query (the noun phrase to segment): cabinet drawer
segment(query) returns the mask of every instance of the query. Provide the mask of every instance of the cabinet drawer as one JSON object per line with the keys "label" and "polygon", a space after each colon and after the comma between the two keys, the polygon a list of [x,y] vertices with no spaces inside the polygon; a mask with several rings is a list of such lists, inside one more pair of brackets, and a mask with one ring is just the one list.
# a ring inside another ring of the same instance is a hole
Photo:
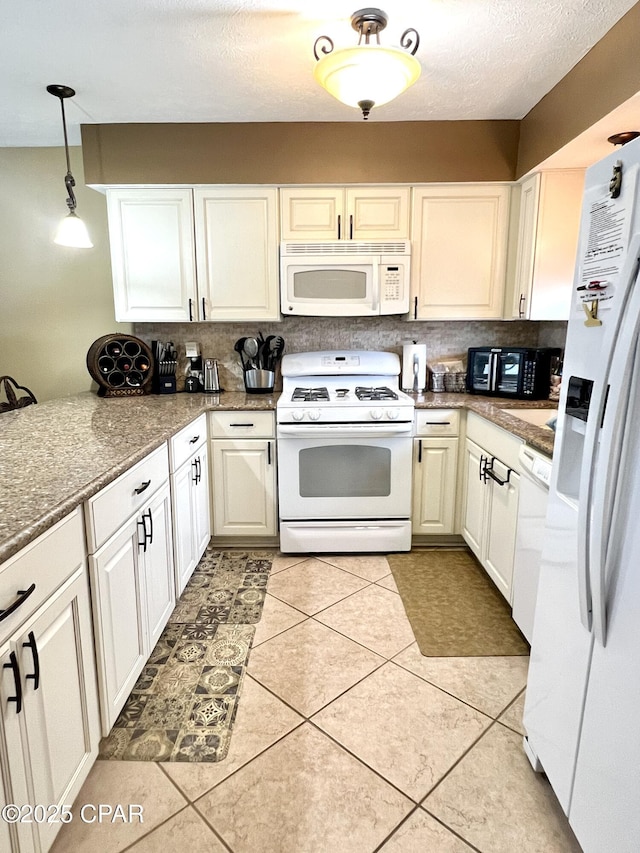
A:
{"label": "cabinet drawer", "polygon": [[[79,507],[7,561],[0,568],[0,609],[6,611],[21,598],[23,603],[0,622],[0,643],[5,639],[44,602],[83,564],[85,553],[83,521]],[[34,583],[36,588],[27,596],[19,594],[28,591]]]}
{"label": "cabinet drawer", "polygon": [[275,436],[274,416],[272,411],[219,411],[209,413],[210,438],[217,438],[225,437],[239,438],[259,437],[270,438]]}
{"label": "cabinet drawer", "polygon": [[457,436],[459,433],[459,423],[460,415],[459,410],[443,409],[416,410],[416,435],[451,436]]}
{"label": "cabinet drawer", "polygon": [[107,539],[115,531],[136,511],[147,503],[156,490],[169,478],[167,443],[165,443],[127,471],[85,503],[85,512],[89,553],[94,553]]}
{"label": "cabinet drawer", "polygon": [[519,451],[524,441],[473,412],[469,412],[467,416],[467,437],[478,445],[484,452],[496,457],[505,465],[520,473]]}
{"label": "cabinet drawer", "polygon": [[175,434],[169,441],[170,470],[174,472],[207,440],[207,433],[206,414],[202,413],[198,418]]}

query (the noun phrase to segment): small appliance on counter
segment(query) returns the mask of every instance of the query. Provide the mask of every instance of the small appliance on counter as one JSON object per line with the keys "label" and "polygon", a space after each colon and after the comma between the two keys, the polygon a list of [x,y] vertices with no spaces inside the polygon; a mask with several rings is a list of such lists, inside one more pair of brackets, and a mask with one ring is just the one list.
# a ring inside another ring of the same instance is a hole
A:
{"label": "small appliance on counter", "polygon": [[261,332],[255,337],[244,337],[237,340],[234,346],[235,351],[239,354],[243,370],[245,389],[247,393],[273,393],[274,387],[276,368],[284,353],[285,343],[281,336],[268,335],[265,339]]}
{"label": "small appliance on counter", "polygon": [[402,366],[401,387],[403,391],[411,393],[417,393],[425,390],[426,384],[427,357],[425,344],[418,344],[416,340],[403,344]]}
{"label": "small appliance on counter", "polygon": [[152,350],[154,358],[155,366],[153,377],[153,388],[154,392],[159,394],[176,393],[176,380],[177,354],[173,342],[169,341],[165,343],[158,341],[152,341]]}
{"label": "small appliance on counter", "polygon": [[98,396],[107,397],[139,396],[150,393],[153,374],[154,361],[150,348],[141,340],[133,336],[122,334],[108,334],[97,339],[88,350],[86,361],[89,372],[98,385]]}
{"label": "small appliance on counter", "polygon": [[185,380],[185,391],[191,393],[201,391],[203,386],[203,379],[202,360],[198,344],[195,342],[185,342],[185,355],[189,363],[187,369],[187,374]]}
{"label": "small appliance on counter", "polygon": [[560,348],[490,347],[481,347],[468,349],[467,390],[471,393],[532,400],[545,399],[549,397],[552,370],[561,354]]}
{"label": "small appliance on counter", "polygon": [[203,389],[205,393],[220,393],[221,390],[219,380],[218,363],[217,359],[209,358],[204,358],[203,385]]}

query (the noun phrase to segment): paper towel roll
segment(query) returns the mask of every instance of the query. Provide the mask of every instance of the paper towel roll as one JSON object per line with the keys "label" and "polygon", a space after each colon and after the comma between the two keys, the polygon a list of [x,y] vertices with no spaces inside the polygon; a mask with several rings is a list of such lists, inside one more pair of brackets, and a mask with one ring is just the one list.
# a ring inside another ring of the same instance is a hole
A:
{"label": "paper towel roll", "polygon": [[426,386],[427,350],[425,344],[410,343],[403,345],[402,372],[402,377],[401,386],[402,390],[410,393],[423,391]]}

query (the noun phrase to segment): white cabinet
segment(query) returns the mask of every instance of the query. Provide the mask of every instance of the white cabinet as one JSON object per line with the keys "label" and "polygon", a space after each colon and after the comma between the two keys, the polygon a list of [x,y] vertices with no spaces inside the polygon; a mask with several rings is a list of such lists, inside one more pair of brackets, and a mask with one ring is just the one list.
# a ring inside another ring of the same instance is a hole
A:
{"label": "white cabinet", "polygon": [[474,414],[469,412],[464,457],[463,513],[462,534],[465,540],[507,601],[511,602],[519,491],[519,472],[518,452],[522,441]]}
{"label": "white cabinet", "polygon": [[87,502],[85,506],[89,540],[97,550],[89,558],[92,586],[102,732],[105,736],[111,728],[175,606],[175,588],[167,446],[162,445]]}
{"label": "white cabinet", "polygon": [[584,169],[537,172],[521,182],[513,297],[507,316],[518,319],[545,320],[568,320],[569,314],[584,182]]}
{"label": "white cabinet", "polygon": [[278,238],[277,189],[272,187],[225,187],[196,188],[151,187],[143,188],[110,188],[106,189],[116,320],[133,322],[279,320],[278,283]]}
{"label": "white cabinet", "polygon": [[106,191],[115,309],[115,320],[120,321],[188,321],[193,318],[196,305],[196,291],[193,208],[190,189],[162,188],[128,189],[113,188]]}
{"label": "white cabinet", "polygon": [[276,187],[208,187],[194,189],[199,319],[225,321],[256,320],[279,320],[278,236],[277,193]]}
{"label": "white cabinet", "polygon": [[434,185],[414,188],[412,223],[412,318],[429,320],[450,319],[496,319],[502,317],[504,296],[508,239],[510,189],[507,184],[481,184]]}
{"label": "white cabinet", "polygon": [[416,412],[416,437],[414,441],[412,521],[412,535],[439,535],[455,533],[455,523],[459,412],[452,410],[425,410]]}
{"label": "white cabinet", "polygon": [[211,444],[211,478],[214,536],[256,537],[271,537],[277,534],[275,432],[273,414],[269,412],[244,412],[210,412],[209,417]]}
{"label": "white cabinet", "polygon": [[356,240],[409,239],[410,188],[389,186],[339,187],[320,187],[288,187],[280,189],[281,207],[281,240]]}
{"label": "white cabinet", "polygon": [[180,596],[207,546],[211,536],[208,456],[206,415],[202,414],[191,424],[172,437],[169,443],[170,460],[176,599]]}
{"label": "white cabinet", "polygon": [[[50,806],[49,816],[56,807],[72,804],[97,755],[99,742],[98,702],[82,518],[76,510],[0,567],[0,607],[4,611],[0,623],[0,788],[4,787],[4,803]],[[34,820],[9,826],[0,820],[0,842],[3,851],[47,853],[62,823]]]}

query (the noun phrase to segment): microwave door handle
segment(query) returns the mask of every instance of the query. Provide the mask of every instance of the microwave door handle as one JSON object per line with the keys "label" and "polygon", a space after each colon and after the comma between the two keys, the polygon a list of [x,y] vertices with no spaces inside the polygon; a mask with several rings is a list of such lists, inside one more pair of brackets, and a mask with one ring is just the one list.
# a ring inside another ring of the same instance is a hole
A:
{"label": "microwave door handle", "polygon": [[489,381],[489,386],[488,390],[493,391],[497,390],[498,381],[497,379],[498,369],[499,361],[498,363],[499,354],[493,352],[490,354],[489,369],[490,376]]}
{"label": "microwave door handle", "polygon": [[372,314],[379,314],[380,310],[380,265],[374,263],[372,267],[372,274],[373,278],[372,285]]}

